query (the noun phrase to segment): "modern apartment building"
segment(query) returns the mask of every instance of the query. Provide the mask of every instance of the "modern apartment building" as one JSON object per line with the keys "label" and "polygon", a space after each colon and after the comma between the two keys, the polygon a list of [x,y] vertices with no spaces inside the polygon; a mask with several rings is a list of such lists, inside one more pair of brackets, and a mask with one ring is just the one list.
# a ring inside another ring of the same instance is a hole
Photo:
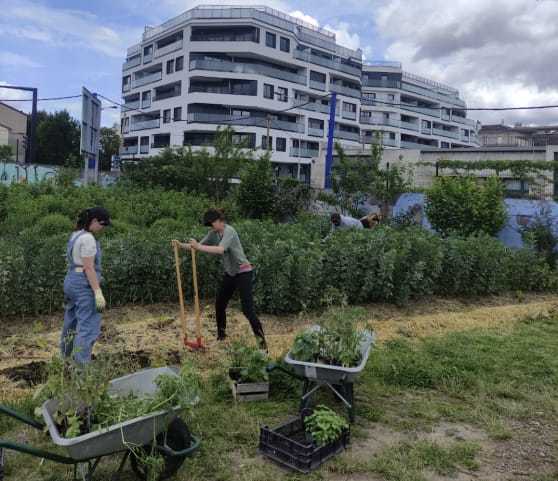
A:
{"label": "modern apartment building", "polygon": [[234,125],[237,140],[249,146],[269,149],[277,175],[298,177],[309,183],[312,164],[327,147],[332,92],[336,93],[334,138],[348,147],[356,147],[371,140],[375,131],[383,131],[385,147],[413,147],[425,144],[440,147],[476,145],[476,122],[464,118],[464,104],[455,90],[402,72],[400,64],[362,65],[362,52],[339,46],[333,33],[267,7],[198,6],[157,27],[146,27],[141,43],[128,48],[122,76],[122,95],[125,103],[122,109],[123,160],[157,154],[165,146],[188,145],[198,147],[211,145],[219,125]]}

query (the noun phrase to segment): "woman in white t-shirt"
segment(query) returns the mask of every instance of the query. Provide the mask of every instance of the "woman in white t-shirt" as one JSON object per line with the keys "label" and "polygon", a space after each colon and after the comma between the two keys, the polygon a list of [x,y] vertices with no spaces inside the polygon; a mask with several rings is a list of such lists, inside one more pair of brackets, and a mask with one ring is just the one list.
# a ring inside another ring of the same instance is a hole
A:
{"label": "woman in white t-shirt", "polygon": [[61,338],[61,350],[64,357],[73,356],[76,364],[90,361],[93,345],[100,333],[101,312],[105,309],[106,302],[101,289],[101,251],[99,242],[95,239],[94,234],[99,232],[111,224],[108,210],[100,206],[80,212],[78,219],[76,229],[72,234],[67,246],[67,252],[69,268],[64,280],[64,292],[67,303]]}

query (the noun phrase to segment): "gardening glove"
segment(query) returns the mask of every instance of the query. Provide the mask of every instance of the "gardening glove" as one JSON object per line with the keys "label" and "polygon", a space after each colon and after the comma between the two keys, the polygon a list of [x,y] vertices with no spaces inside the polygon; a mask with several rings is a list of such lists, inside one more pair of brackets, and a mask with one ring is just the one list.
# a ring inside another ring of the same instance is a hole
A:
{"label": "gardening glove", "polygon": [[105,309],[106,305],[106,301],[104,297],[101,289],[99,289],[94,291],[95,299],[95,303],[96,311],[99,312],[103,312]]}

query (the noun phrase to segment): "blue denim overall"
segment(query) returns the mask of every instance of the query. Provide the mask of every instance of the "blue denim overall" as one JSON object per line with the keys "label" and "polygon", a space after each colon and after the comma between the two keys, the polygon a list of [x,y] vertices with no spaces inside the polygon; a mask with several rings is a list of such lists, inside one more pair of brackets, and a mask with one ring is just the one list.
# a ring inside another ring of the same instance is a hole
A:
{"label": "blue denim overall", "polygon": [[[75,267],[82,267],[74,263],[72,252],[78,238],[87,232],[83,231],[75,235],[69,242],[67,246],[67,253],[69,264],[69,269],[64,280],[64,292],[67,303],[61,338],[61,349],[63,357],[70,357],[75,348],[74,361],[77,364],[90,361],[93,344],[100,335],[101,314],[96,311],[94,293],[84,272],[75,272]],[[101,265],[101,254],[100,243],[96,241],[96,254],[94,260],[94,268],[100,285],[102,279],[100,271]]]}

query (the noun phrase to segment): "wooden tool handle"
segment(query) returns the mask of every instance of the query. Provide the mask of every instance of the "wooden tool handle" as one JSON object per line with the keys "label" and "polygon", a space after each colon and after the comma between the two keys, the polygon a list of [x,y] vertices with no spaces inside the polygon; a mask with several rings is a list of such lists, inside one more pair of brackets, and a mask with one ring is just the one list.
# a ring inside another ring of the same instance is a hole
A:
{"label": "wooden tool handle", "polygon": [[195,322],[196,320],[196,335],[198,339],[201,338],[200,311],[198,289],[197,275],[196,260],[196,253],[195,249],[191,249],[192,265],[193,286],[194,292]]}
{"label": "wooden tool handle", "polygon": [[181,322],[183,334],[186,335],[186,323],[184,303],[182,287],[181,276],[180,271],[179,260],[178,245],[174,243],[174,252],[175,262],[177,281],[179,301]]}

